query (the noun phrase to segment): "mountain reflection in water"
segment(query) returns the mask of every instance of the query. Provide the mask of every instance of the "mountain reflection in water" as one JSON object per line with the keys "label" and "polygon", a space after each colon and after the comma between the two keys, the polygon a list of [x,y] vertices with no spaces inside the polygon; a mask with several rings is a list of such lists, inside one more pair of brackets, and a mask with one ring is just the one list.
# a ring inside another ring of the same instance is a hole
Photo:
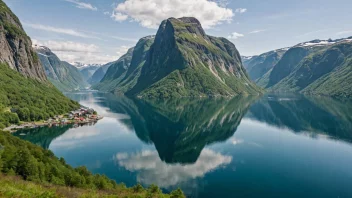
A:
{"label": "mountain reflection in water", "polygon": [[[349,166],[352,160],[346,156],[352,153],[352,102],[341,102],[330,98],[295,95],[286,96],[268,95],[261,97],[246,97],[199,99],[190,98],[163,100],[147,100],[131,99],[110,94],[94,92],[84,92],[80,94],[69,94],[68,96],[86,106],[93,107],[105,118],[92,126],[85,126],[74,128],[67,126],[49,128],[45,127],[36,129],[17,131],[15,135],[51,150],[59,157],[64,157],[71,166],[85,165],[95,173],[105,174],[118,182],[123,182],[130,186],[140,183],[147,186],[155,183],[168,192],[180,186],[189,197],[231,197],[235,194],[241,197],[264,194],[270,197],[275,196],[278,188],[287,193],[285,197],[309,196],[313,197],[336,194],[341,195],[350,195],[351,191],[342,187],[352,178]],[[296,184],[297,177],[301,178],[301,190],[296,190],[290,186]],[[307,193],[308,189],[326,188],[330,186],[327,191],[312,190]],[[333,177],[336,182],[332,186],[328,179]],[[316,167],[313,172],[311,166]],[[340,164],[335,163],[337,158]],[[311,162],[311,158],[317,159]]]}

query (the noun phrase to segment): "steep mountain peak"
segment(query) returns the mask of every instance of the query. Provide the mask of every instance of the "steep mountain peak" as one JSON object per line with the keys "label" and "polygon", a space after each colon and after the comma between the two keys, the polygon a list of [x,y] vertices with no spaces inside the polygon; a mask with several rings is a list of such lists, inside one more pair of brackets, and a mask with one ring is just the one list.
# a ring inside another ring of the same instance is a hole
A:
{"label": "steep mountain peak", "polygon": [[16,70],[23,75],[29,77],[37,79],[43,81],[47,80],[45,75],[44,70],[39,60],[37,55],[34,51],[32,47],[32,43],[30,39],[24,31],[20,22],[16,15],[11,11],[3,1],[0,1],[0,62],[5,63],[12,69]]}
{"label": "steep mountain peak", "polygon": [[195,35],[200,35],[204,37],[206,36],[204,29],[202,27],[201,23],[196,18],[192,17],[182,17],[182,18],[175,19],[177,18],[169,18],[167,21],[173,26],[175,34],[189,33]]}
{"label": "steep mountain peak", "polygon": [[61,61],[48,47],[42,46],[34,46],[40,60],[40,61],[44,68],[49,81],[53,83],[59,90],[64,91],[70,91],[87,88],[88,84],[84,79],[82,75],[77,68],[64,61]]}
{"label": "steep mountain peak", "polygon": [[47,47],[46,46],[42,46],[34,45],[33,47],[36,52],[40,54],[48,56],[53,55],[52,51]]}

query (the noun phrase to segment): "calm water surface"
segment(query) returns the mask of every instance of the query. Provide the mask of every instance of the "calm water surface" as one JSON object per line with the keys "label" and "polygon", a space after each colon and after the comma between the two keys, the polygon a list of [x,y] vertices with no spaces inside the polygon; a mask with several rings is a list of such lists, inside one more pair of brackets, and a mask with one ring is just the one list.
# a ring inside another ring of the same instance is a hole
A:
{"label": "calm water surface", "polygon": [[133,100],[108,94],[93,92],[84,92],[67,95],[83,105],[96,109],[104,118],[94,125],[75,128],[69,126],[18,131],[15,135],[51,150],[59,157],[64,157],[69,164],[75,167],[85,165],[94,173],[105,174],[118,182],[124,182],[128,187],[140,183],[144,185],[158,184],[166,193],[180,186],[189,197],[343,197],[352,197],[352,103],[343,103],[327,98],[309,98],[301,96],[265,96],[261,98],[247,97],[239,97],[231,99],[189,99],[158,101],[149,101]]}

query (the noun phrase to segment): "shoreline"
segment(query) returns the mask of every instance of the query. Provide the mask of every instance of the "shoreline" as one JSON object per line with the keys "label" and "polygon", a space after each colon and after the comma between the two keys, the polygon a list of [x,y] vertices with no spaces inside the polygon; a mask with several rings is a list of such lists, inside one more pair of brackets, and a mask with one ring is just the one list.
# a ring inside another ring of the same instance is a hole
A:
{"label": "shoreline", "polygon": [[50,127],[53,126],[67,125],[74,124],[74,125],[95,123],[100,120],[103,119],[103,116],[99,116],[95,110],[81,105],[79,109],[72,111],[62,115],[57,115],[52,117],[47,120],[34,121],[28,122],[23,122],[16,125],[14,124],[10,126],[3,129],[2,130],[7,132],[14,133],[18,131],[19,130],[27,129],[31,129],[48,126]]}
{"label": "shoreline", "polygon": [[12,125],[6,128],[2,129],[2,130],[7,132],[14,133],[18,131],[19,130],[28,129],[41,128],[39,127],[53,126],[55,127],[63,125],[82,124],[87,124],[94,123],[104,118],[103,116],[100,116],[95,119],[92,119],[84,121],[75,121],[59,122],[43,123],[39,124],[33,123],[35,122],[30,123],[26,123],[19,125]]}

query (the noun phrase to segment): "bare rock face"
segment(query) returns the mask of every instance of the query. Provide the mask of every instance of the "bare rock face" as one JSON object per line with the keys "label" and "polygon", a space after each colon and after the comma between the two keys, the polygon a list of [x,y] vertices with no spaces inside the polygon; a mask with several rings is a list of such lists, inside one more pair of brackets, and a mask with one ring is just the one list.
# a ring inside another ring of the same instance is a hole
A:
{"label": "bare rock face", "polygon": [[19,20],[6,5],[5,3],[0,0],[0,63],[8,63],[9,67],[15,70],[28,77],[34,78],[41,81],[47,81],[46,75],[37,55],[32,48],[32,44],[31,40],[27,35],[23,29],[21,24]]}
{"label": "bare rock face", "polygon": [[[207,35],[198,20],[192,17],[184,17],[179,19],[171,18],[163,21],[160,26],[155,37],[146,37],[141,39],[134,48],[130,65],[127,68],[126,72],[118,76],[103,80],[100,85],[94,88],[134,97],[151,98],[201,97],[215,97],[222,96],[229,97],[237,95],[256,95],[261,93],[261,89],[251,82],[242,64],[240,55],[234,44],[224,38],[219,38]],[[113,67],[108,73],[117,73],[117,69],[122,67]]]}

